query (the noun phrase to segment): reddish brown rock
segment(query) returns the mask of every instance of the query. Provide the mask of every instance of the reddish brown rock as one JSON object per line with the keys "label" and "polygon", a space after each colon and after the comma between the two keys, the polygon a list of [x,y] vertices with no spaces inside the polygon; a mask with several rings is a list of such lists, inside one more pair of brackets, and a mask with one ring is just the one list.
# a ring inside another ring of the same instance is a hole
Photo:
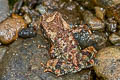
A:
{"label": "reddish brown rock", "polygon": [[18,33],[21,29],[26,27],[26,25],[24,21],[21,16],[20,16],[13,14],[12,17],[10,17],[4,21],[0,24],[0,42],[4,44],[8,44],[17,39],[18,37]]}

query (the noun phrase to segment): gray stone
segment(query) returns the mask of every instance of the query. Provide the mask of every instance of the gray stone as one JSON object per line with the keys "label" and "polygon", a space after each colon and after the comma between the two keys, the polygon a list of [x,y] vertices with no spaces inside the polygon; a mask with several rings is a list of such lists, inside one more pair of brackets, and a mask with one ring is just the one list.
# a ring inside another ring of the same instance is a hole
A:
{"label": "gray stone", "polygon": [[103,22],[92,14],[90,11],[85,11],[83,14],[83,16],[85,23],[89,25],[92,31],[93,30],[104,30],[105,26]]}
{"label": "gray stone", "polygon": [[42,14],[46,13],[46,10],[44,6],[40,5],[39,4],[36,8],[36,10],[37,10]]}
{"label": "gray stone", "polygon": [[83,29],[80,33],[75,33],[74,35],[77,40],[78,41],[80,46],[82,47],[80,48],[84,48],[83,49],[89,46],[93,46],[98,50],[102,49],[102,48],[106,47],[107,43],[107,35],[106,37],[105,33],[96,31],[91,34],[90,34],[88,30]]}
{"label": "gray stone", "polygon": [[109,37],[110,42],[115,45],[120,45],[120,36],[114,33],[112,33]]}
{"label": "gray stone", "polygon": [[8,16],[9,11],[8,0],[0,0],[0,22],[6,19]]}
{"label": "gray stone", "polygon": [[120,64],[120,46],[110,46],[112,47],[108,47],[103,49],[99,51],[97,56],[98,64],[94,66],[95,71],[97,75],[97,76],[102,77],[104,78],[101,80],[120,80],[120,66],[119,68]]}
{"label": "gray stone", "polygon": [[5,54],[7,50],[7,47],[2,47],[1,45],[0,50],[0,62],[1,62],[3,57]]}
{"label": "gray stone", "polygon": [[116,32],[117,30],[117,22],[111,18],[109,18],[107,23],[105,24],[107,25],[106,30],[110,32]]}

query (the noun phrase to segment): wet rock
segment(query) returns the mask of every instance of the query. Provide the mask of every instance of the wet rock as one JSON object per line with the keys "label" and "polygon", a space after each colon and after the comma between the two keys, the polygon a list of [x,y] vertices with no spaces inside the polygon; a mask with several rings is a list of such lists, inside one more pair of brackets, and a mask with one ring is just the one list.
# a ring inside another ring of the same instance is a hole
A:
{"label": "wet rock", "polygon": [[120,29],[117,33],[120,37]]}
{"label": "wet rock", "polygon": [[[90,39],[91,35],[88,31],[89,30],[84,30],[84,29],[79,33],[75,33],[74,35],[75,39],[77,39],[79,43],[79,45],[82,46],[80,47],[84,49],[84,48],[89,46],[92,45],[93,42],[91,38]],[[89,43],[89,44],[88,45],[88,43]]]}
{"label": "wet rock", "polygon": [[100,19],[103,20],[104,18],[105,13],[105,9],[100,7],[95,7],[96,16]]}
{"label": "wet rock", "polygon": [[104,78],[101,80],[119,80],[120,78],[120,66],[119,68],[120,64],[120,46],[111,46],[113,47],[108,47],[103,49],[99,51],[97,56],[98,62],[98,64],[94,66],[95,71],[97,75],[97,76],[102,77]]}
{"label": "wet rock", "polygon": [[85,11],[83,14],[84,22],[89,25],[92,30],[104,30],[105,27],[103,22],[101,20],[94,16],[93,15],[90,11]]}
{"label": "wet rock", "polygon": [[0,24],[0,42],[4,44],[8,44],[17,39],[18,35],[18,33],[21,29],[26,27],[26,25],[24,21],[21,16],[16,15],[12,14],[14,15],[11,17],[10,17],[4,21]]}
{"label": "wet rock", "polygon": [[73,24],[80,24],[80,20],[82,19],[81,15],[82,11],[81,12],[80,6],[76,1],[72,0],[44,0],[43,3],[45,7],[46,7],[48,11],[46,12],[50,13],[56,11],[60,12],[65,20],[66,21],[68,22],[66,23]]}
{"label": "wet rock", "polygon": [[5,54],[7,50],[7,47],[2,47],[1,45],[0,50],[0,62],[1,62],[3,57]]}
{"label": "wet rock", "polygon": [[26,23],[28,24],[32,22],[32,21],[29,15],[27,14],[26,13],[23,17]]}
{"label": "wet rock", "polygon": [[[21,80],[25,80],[30,78],[30,80],[36,79],[36,77],[39,77],[39,80],[41,80],[41,79],[38,75],[33,72],[31,72],[31,68],[30,61],[32,57],[33,53],[34,55],[36,54],[40,54],[41,56],[39,57],[43,57],[40,62],[41,62],[44,57],[44,62],[47,59],[45,55],[47,55],[47,50],[44,48],[39,47],[42,46],[40,45],[45,46],[47,45],[45,41],[42,40],[44,40],[41,36],[37,36],[37,37],[33,39],[29,38],[24,40],[20,39],[19,39],[13,43],[11,44],[9,49],[6,53],[4,58],[3,59],[2,63],[0,65],[1,65],[4,67],[0,67],[1,74],[0,77],[2,74],[2,79],[0,80],[17,80],[15,79]],[[43,71],[42,67],[41,69],[42,69],[40,72],[39,70],[37,71],[41,73],[39,75],[43,74],[42,76],[44,76]]]}
{"label": "wet rock", "polygon": [[79,4],[74,1],[70,0],[72,1],[64,2],[61,4],[63,6],[58,9],[58,10],[62,15],[65,20],[68,24],[80,24],[80,20],[82,20],[82,13],[81,15],[82,11],[82,10],[78,8],[80,8]]}
{"label": "wet rock", "polygon": [[0,22],[6,19],[8,16],[9,11],[8,0],[0,0]]}
{"label": "wet rock", "polygon": [[107,39],[106,35],[102,32],[98,32],[96,31],[91,34],[90,34],[88,30],[84,30],[84,29],[79,33],[75,33],[74,35],[77,40],[78,41],[80,46],[82,47],[80,48],[84,48],[83,49],[89,46],[93,46],[98,50],[106,46],[107,44],[106,45]]}
{"label": "wet rock", "polygon": [[23,4],[23,0],[15,0],[11,1],[9,0],[9,4],[11,9],[12,9],[12,13],[17,13],[17,15],[20,11],[21,7]]}
{"label": "wet rock", "polygon": [[28,4],[28,7],[31,8],[37,7],[36,6],[38,3],[39,5],[39,0],[30,0],[25,2],[29,3]]}
{"label": "wet rock", "polygon": [[96,4],[106,7],[111,7],[115,6],[120,3],[120,0],[93,0]]}
{"label": "wet rock", "polygon": [[[26,20],[27,22],[31,23],[29,22],[33,21],[31,22],[35,21],[40,18],[40,13],[34,9],[29,8],[29,7],[25,5],[21,7],[21,10],[19,14],[23,15],[23,16],[28,18],[30,20],[28,21],[27,21],[27,18]],[[27,17],[26,15],[27,13]],[[25,14],[25,15],[24,16],[24,14]]]}
{"label": "wet rock", "polygon": [[116,45],[120,45],[120,36],[114,33],[109,36],[109,40],[110,40],[112,44]]}
{"label": "wet rock", "polygon": [[108,46],[107,39],[108,41],[107,36],[104,32],[96,32],[98,31],[94,32],[93,33],[91,37],[95,43],[93,45],[95,48],[99,50],[107,46]]}
{"label": "wet rock", "polygon": [[112,32],[116,32],[117,28],[117,22],[111,18],[109,18],[107,24],[106,22],[107,28],[106,26],[107,31]]}
{"label": "wet rock", "polygon": [[120,24],[120,4],[114,7],[108,8],[106,10],[106,17],[110,18],[113,17],[114,17],[116,21]]}
{"label": "wet rock", "polygon": [[25,28],[21,30],[18,35],[20,36],[18,37],[27,38],[35,37],[37,33],[34,29],[35,28]]}
{"label": "wet rock", "polygon": [[42,14],[46,13],[46,8],[44,6],[40,5],[39,4],[36,8],[36,10],[37,10]]}
{"label": "wet rock", "polygon": [[91,0],[74,0],[78,2],[76,3],[80,3],[78,4],[82,6],[87,10],[94,10],[95,5],[96,6],[94,2]]}
{"label": "wet rock", "polygon": [[84,70],[74,75],[73,74],[67,75],[64,77],[65,76],[61,77],[64,79],[62,80],[93,80],[89,78],[91,78],[90,74],[91,76],[91,71],[89,70]]}
{"label": "wet rock", "polygon": [[58,3],[57,2],[61,1],[59,0],[44,0],[43,3],[45,6],[46,6],[50,9],[57,9],[58,7]]}
{"label": "wet rock", "polygon": [[117,28],[120,30],[120,26],[119,24]]}

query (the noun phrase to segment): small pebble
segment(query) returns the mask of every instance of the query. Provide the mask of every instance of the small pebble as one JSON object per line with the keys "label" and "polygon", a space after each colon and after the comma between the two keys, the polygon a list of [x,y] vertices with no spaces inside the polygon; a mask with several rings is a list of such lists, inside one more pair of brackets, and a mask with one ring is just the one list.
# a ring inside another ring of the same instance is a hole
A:
{"label": "small pebble", "polygon": [[110,42],[115,45],[116,45],[120,44],[120,36],[114,33],[110,35],[109,38]]}
{"label": "small pebble", "polygon": [[102,20],[104,19],[105,11],[106,10],[100,7],[95,7],[96,16]]}
{"label": "small pebble", "polygon": [[36,32],[33,28],[26,28],[22,29],[19,33],[19,37],[26,38],[28,38],[35,37],[37,33]]}
{"label": "small pebble", "polygon": [[107,27],[106,29],[110,32],[116,32],[117,28],[117,22],[111,18],[109,20],[108,18],[108,22],[107,25],[106,23]]}
{"label": "small pebble", "polygon": [[83,14],[83,16],[85,23],[89,25],[92,30],[104,30],[105,26],[103,22],[101,20],[94,16],[93,15],[90,11],[85,11]]}
{"label": "small pebble", "polygon": [[42,14],[46,13],[46,10],[44,6],[40,5],[36,7],[36,11],[37,10]]}

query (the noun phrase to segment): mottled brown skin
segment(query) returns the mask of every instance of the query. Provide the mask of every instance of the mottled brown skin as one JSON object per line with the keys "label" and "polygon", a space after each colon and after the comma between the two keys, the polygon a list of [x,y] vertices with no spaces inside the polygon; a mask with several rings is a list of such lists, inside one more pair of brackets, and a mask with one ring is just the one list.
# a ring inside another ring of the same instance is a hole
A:
{"label": "mottled brown skin", "polygon": [[81,51],[79,49],[78,43],[75,39],[73,35],[73,33],[77,31],[81,31],[80,29],[78,30],[71,30],[68,24],[65,22],[60,13],[56,12],[55,12],[51,14],[47,14],[43,15],[42,26],[42,27],[44,30],[48,39],[51,41],[51,47],[49,52],[51,57],[51,61],[50,59],[47,63],[45,72],[52,72],[56,74],[58,76],[63,75],[69,73],[74,73],[79,71],[83,69],[83,68],[87,68],[91,67],[94,63],[95,58],[93,57],[95,57],[95,53],[97,53],[97,52],[92,46],[85,49]]}

